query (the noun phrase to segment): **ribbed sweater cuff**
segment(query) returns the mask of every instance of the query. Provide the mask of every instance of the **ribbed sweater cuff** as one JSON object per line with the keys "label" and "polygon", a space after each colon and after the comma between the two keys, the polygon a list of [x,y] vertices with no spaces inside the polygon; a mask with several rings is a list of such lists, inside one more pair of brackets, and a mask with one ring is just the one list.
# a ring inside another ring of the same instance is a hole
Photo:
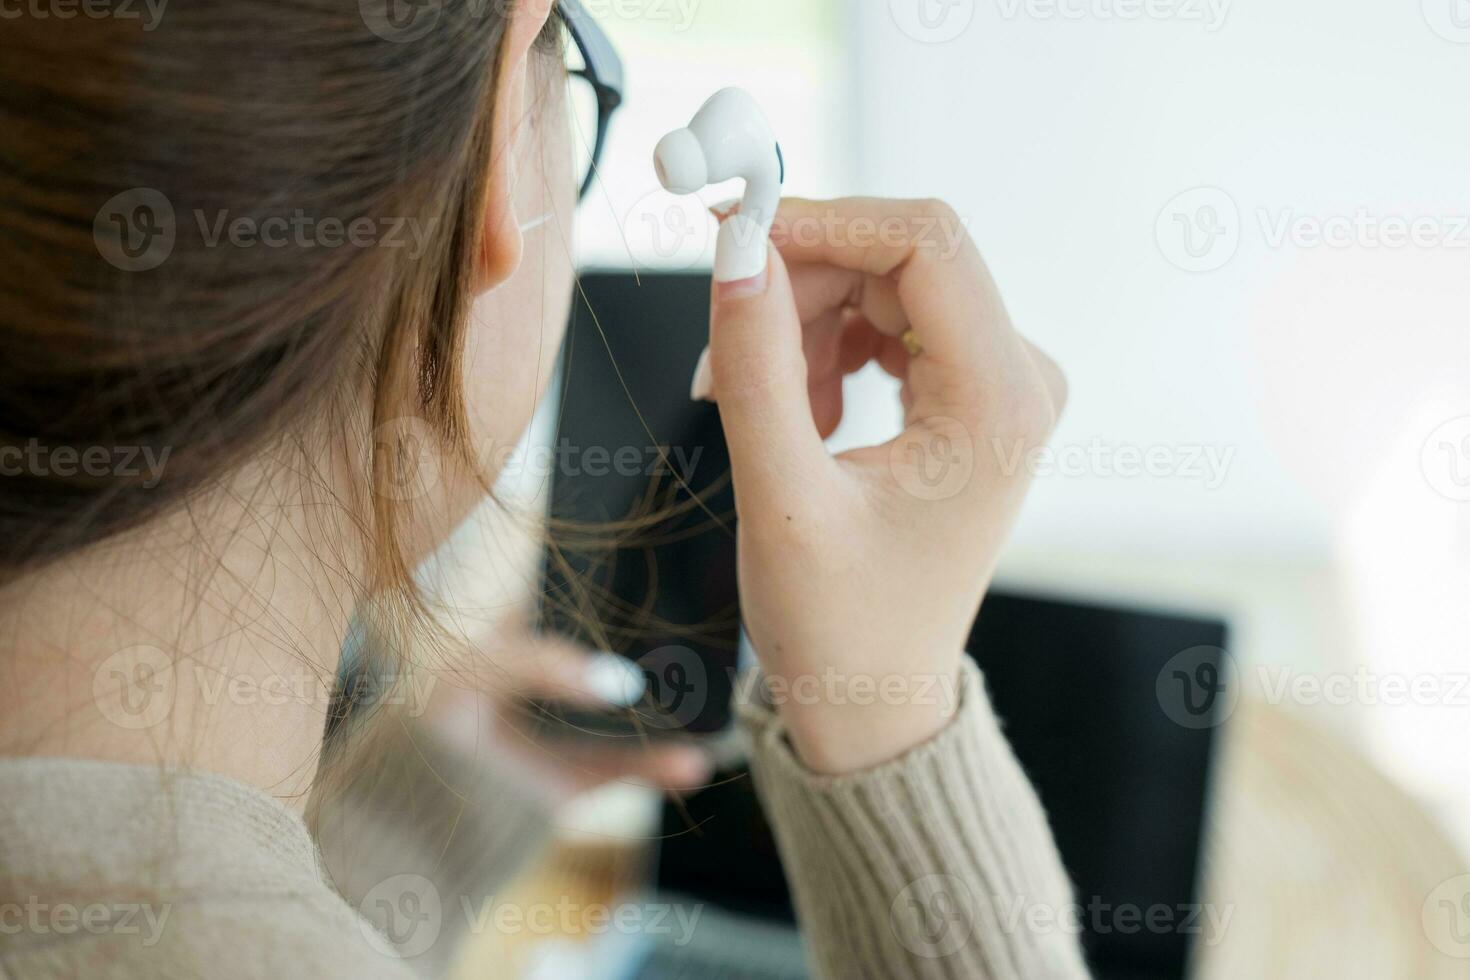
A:
{"label": "ribbed sweater cuff", "polygon": [[776,835],[815,973],[821,978],[936,978],[1046,980],[1087,976],[1071,915],[1072,892],[1039,802],[1001,732],[977,668],[966,657],[959,710],[949,726],[929,742],[875,769],[834,777],[812,773],[794,756],[778,716],[763,706],[742,703],[738,709],[752,740],[751,769]]}

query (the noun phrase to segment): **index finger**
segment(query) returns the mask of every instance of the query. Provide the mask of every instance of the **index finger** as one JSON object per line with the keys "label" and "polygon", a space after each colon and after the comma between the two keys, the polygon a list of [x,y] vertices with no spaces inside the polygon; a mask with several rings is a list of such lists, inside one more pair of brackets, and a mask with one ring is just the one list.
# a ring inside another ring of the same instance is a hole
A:
{"label": "index finger", "polygon": [[772,241],[791,264],[823,263],[872,277],[892,277],[900,302],[926,353],[941,363],[963,371],[971,378],[986,369],[998,344],[1014,342],[1014,333],[992,277],[962,220],[950,206],[931,200],[903,201],[863,198],[816,201],[792,198],[783,201],[772,228]]}

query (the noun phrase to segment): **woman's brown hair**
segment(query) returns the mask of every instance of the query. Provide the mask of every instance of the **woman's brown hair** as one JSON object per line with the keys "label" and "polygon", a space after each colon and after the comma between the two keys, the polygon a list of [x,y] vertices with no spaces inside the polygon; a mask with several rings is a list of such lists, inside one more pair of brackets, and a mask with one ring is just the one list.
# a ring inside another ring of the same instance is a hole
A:
{"label": "woman's brown hair", "polygon": [[[13,467],[0,482],[0,572],[11,574],[137,527],[216,481],[265,444],[309,419],[346,424],[344,407],[372,400],[362,440],[400,413],[422,417],[451,446],[466,444],[459,363],[487,200],[492,98],[509,0],[428,0],[415,6],[391,0],[193,0],[137,10],[140,16],[25,17],[0,22],[0,445],[79,464]],[[412,562],[399,545],[395,494],[372,493],[372,586],[407,583]],[[398,447],[380,442],[371,452],[374,480],[392,480]]]}

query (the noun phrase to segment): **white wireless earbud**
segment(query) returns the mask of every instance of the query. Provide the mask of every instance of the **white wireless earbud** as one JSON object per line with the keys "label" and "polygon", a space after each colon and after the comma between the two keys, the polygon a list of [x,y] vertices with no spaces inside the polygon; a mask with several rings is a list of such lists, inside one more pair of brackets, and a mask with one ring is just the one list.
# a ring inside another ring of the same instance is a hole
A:
{"label": "white wireless earbud", "polygon": [[784,174],[784,160],[770,125],[756,100],[741,88],[727,88],[710,97],[686,128],[671,133],[662,139],[655,150],[655,166],[661,185],[675,194],[693,194],[710,184],[743,177],[747,184],[738,214],[723,222],[716,247],[715,280],[727,282],[753,278],[766,270],[768,237],[780,200]]}

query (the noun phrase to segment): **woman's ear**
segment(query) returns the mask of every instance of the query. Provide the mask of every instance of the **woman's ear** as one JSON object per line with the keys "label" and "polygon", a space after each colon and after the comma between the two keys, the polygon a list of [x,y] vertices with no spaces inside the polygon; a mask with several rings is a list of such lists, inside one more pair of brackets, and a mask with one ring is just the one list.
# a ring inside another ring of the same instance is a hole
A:
{"label": "woman's ear", "polygon": [[509,20],[502,43],[492,109],[492,141],[486,205],[476,286],[476,293],[485,292],[501,284],[515,272],[521,261],[523,242],[513,198],[516,179],[517,147],[523,128],[530,125],[526,97],[531,49],[550,16],[555,0],[518,0],[505,6]]}

